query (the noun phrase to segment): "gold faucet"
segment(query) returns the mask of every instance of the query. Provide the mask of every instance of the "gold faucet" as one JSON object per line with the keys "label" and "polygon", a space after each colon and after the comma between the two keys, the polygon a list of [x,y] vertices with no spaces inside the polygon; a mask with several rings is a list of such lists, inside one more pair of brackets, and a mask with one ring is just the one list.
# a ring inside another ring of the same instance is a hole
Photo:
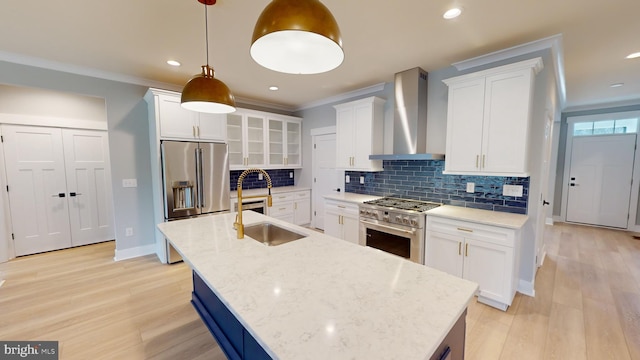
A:
{"label": "gold faucet", "polygon": [[253,173],[262,173],[266,179],[267,183],[268,193],[267,195],[260,195],[245,197],[245,199],[254,198],[260,198],[267,197],[267,206],[270,207],[272,206],[272,198],[271,194],[272,182],[270,177],[268,173],[262,169],[252,168],[246,170],[241,173],[238,179],[237,186],[237,192],[238,198],[236,219],[234,223],[234,227],[237,231],[237,239],[241,239],[244,238],[244,226],[242,220],[242,184],[244,179],[248,174]]}

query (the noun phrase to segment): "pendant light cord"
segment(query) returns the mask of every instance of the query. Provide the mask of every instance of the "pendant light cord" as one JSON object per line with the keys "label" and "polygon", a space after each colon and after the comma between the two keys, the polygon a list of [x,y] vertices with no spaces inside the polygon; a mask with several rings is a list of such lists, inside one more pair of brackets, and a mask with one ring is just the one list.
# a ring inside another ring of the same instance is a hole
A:
{"label": "pendant light cord", "polygon": [[208,47],[209,43],[208,36],[208,23],[207,6],[208,5],[204,4],[205,8],[205,31],[206,51],[206,60],[207,68],[209,65],[209,54]]}

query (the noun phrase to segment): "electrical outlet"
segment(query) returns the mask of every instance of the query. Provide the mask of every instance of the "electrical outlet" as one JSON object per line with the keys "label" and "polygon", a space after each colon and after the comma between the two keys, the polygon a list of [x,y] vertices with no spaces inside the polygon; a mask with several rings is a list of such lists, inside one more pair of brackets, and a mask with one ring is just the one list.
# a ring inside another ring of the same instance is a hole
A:
{"label": "electrical outlet", "polygon": [[351,176],[347,175],[345,177],[345,183],[350,183],[350,177]]}
{"label": "electrical outlet", "polygon": [[364,176],[360,176],[360,179],[359,180],[360,184],[364,184],[365,182],[365,180]]}
{"label": "electrical outlet", "polygon": [[129,227],[125,228],[125,236],[130,237],[128,236],[133,236],[133,229],[132,227]]}
{"label": "electrical outlet", "polygon": [[263,180],[263,174],[262,173],[258,173],[258,180],[261,180],[259,181]]}
{"label": "electrical outlet", "polygon": [[289,178],[293,179],[294,177],[294,173],[293,172],[289,172]]}
{"label": "electrical outlet", "polygon": [[129,188],[133,188],[137,187],[137,179],[123,179],[122,182],[122,187]]}
{"label": "electrical outlet", "polygon": [[467,182],[466,185],[466,192],[470,193],[474,193],[475,191],[475,183],[471,182]]}
{"label": "electrical outlet", "polygon": [[521,185],[503,185],[503,195],[505,196],[522,197],[523,195],[523,186]]}

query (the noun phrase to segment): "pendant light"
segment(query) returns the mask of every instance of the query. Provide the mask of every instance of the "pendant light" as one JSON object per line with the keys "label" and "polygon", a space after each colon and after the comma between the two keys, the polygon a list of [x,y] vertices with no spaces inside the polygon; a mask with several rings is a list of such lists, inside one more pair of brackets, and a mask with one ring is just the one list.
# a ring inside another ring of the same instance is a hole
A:
{"label": "pendant light", "polygon": [[344,60],[344,55],[340,30],[335,19],[329,10],[318,0],[273,0],[263,11],[258,19],[254,29],[250,51],[252,58],[259,64],[269,69],[280,72],[294,74],[313,74],[325,72],[332,70],[339,66]]}
{"label": "pendant light", "polygon": [[197,0],[201,3],[205,5],[205,28],[206,54],[207,64],[202,66],[202,73],[194,76],[184,87],[182,92],[181,101],[182,107],[193,111],[211,113],[230,113],[235,111],[235,100],[233,95],[227,86],[221,81],[214,77],[214,70],[209,65],[208,34],[208,25],[207,6],[215,4],[217,0]]}

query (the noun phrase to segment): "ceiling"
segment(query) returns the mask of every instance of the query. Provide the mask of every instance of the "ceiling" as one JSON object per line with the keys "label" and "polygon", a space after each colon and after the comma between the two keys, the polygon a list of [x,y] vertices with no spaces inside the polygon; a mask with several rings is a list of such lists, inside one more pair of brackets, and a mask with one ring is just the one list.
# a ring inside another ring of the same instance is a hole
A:
{"label": "ceiling", "polygon": [[[640,99],[640,58],[624,59],[629,53],[640,52],[640,1],[634,0],[429,0],[362,1],[352,0],[321,0],[334,15],[341,29],[346,61],[338,68],[328,73],[312,75],[293,75],[277,73],[260,67],[250,58],[249,49],[254,23],[269,0],[218,0],[217,4],[209,8],[210,64],[216,71],[216,76],[227,84],[238,98],[280,105],[285,108],[298,109],[317,101],[384,82],[392,82],[394,73],[418,66],[428,71],[438,70],[459,61],[562,33],[568,108]],[[195,0],[67,0],[45,1],[3,0],[0,17],[0,59],[178,90],[205,64],[204,6]],[[462,6],[464,12],[457,19],[446,21],[441,16],[452,5]],[[165,64],[170,58],[180,61],[183,65],[176,68]],[[270,85],[279,85],[280,91],[267,90]],[[622,87],[610,88],[613,83],[625,83]]]}

